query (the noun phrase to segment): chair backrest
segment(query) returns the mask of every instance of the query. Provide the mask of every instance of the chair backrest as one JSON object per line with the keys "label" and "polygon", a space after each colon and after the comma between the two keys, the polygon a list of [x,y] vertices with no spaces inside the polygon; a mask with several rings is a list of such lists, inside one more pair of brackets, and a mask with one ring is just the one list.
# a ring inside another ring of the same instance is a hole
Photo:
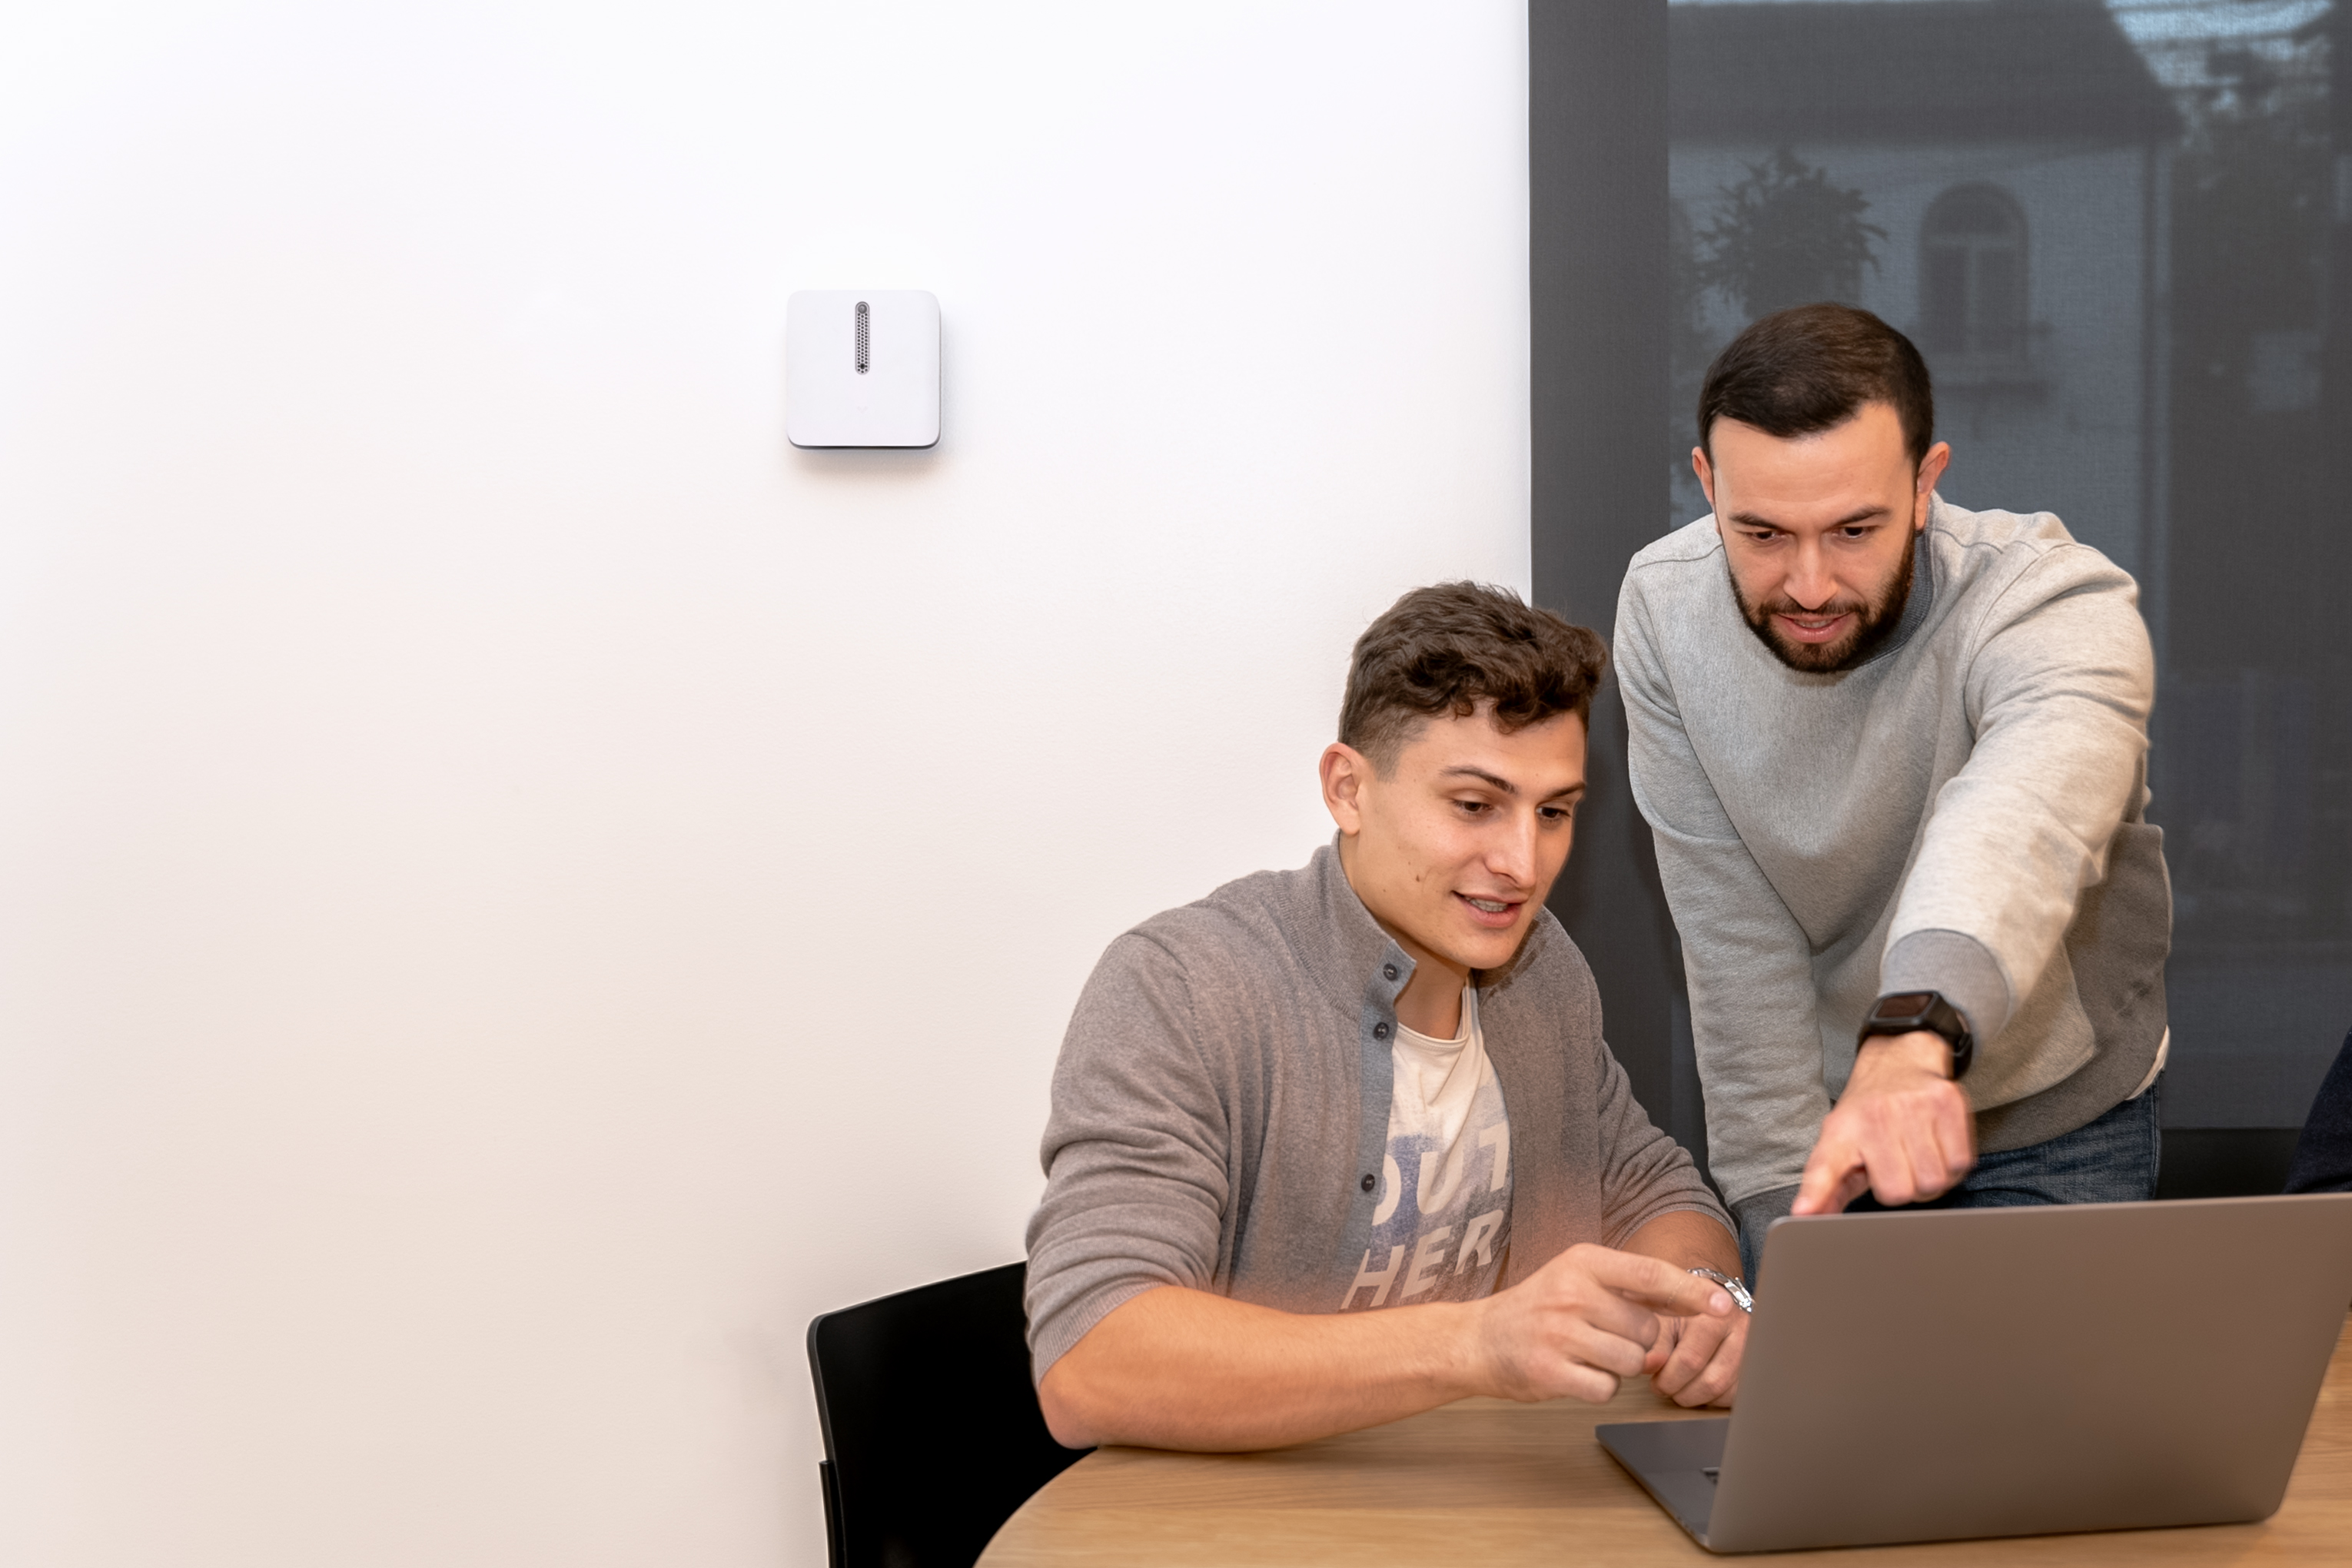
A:
{"label": "chair backrest", "polygon": [[919,1288],[820,1316],[810,1323],[808,1342],[826,1458],[822,1469],[832,1568],[970,1568],[999,1527],[1037,1489],[1084,1455],[1055,1444],[1045,1423],[1030,1378],[1024,1304],[1025,1264],[1016,1263]]}
{"label": "chair backrest", "polygon": [[2270,1195],[2284,1193],[2299,1131],[2296,1128],[2165,1129],[2162,1133],[2160,1169],[2155,1196],[2163,1200]]}
{"label": "chair backrest", "polygon": [[2352,1191],[2352,1033],[2348,1033],[2317,1094],[2298,1142],[2284,1190],[2291,1193]]}

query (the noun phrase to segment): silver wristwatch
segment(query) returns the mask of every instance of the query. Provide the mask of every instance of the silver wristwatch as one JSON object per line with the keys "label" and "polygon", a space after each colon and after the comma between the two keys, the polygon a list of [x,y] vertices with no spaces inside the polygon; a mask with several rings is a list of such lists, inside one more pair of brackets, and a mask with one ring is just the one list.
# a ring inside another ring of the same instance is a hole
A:
{"label": "silver wristwatch", "polygon": [[1691,1274],[1704,1278],[1720,1286],[1743,1312],[1752,1314],[1755,1302],[1750,1292],[1738,1278],[1708,1268],[1695,1267],[1688,1269]]}

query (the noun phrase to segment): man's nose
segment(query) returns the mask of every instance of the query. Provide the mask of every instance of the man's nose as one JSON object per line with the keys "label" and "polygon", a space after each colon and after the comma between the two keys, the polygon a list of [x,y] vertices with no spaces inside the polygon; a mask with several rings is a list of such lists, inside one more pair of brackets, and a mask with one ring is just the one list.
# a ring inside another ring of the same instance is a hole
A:
{"label": "man's nose", "polygon": [[1800,540],[1791,569],[1783,587],[1789,598],[1806,610],[1817,609],[1830,602],[1836,595],[1836,584],[1824,552],[1817,540]]}
{"label": "man's nose", "polygon": [[1521,888],[1531,886],[1535,879],[1538,826],[1532,811],[1515,815],[1511,819],[1507,831],[1497,837],[1488,858],[1490,871]]}

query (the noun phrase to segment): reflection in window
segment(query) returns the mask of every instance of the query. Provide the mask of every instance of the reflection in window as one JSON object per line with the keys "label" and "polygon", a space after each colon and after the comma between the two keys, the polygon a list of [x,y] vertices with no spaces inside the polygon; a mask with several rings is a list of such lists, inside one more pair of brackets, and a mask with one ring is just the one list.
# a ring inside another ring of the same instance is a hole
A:
{"label": "reflection in window", "polygon": [[[2176,908],[2167,987],[2174,1045],[2162,1111],[2168,1127],[2285,1129],[2300,1121],[2352,1018],[2352,642],[2344,633],[2352,552],[2337,469],[2352,441],[2352,0],[1793,0],[1786,4],[1673,3],[1667,14],[1668,195],[1689,206],[1671,242],[1698,246],[1743,172],[1783,148],[1871,204],[1865,216],[1899,238],[1852,298],[1906,330],[1932,361],[1945,433],[1958,449],[1944,494],[1959,506],[2045,509],[2137,577],[2160,662],[2149,764],[2149,820],[2164,828]],[[1705,342],[1674,340],[1673,435],[1685,472],[1697,351],[1712,352],[1754,311],[1720,288],[1701,300]],[[1687,485],[1672,492],[1675,526],[1704,510]]]}
{"label": "reflection in window", "polygon": [[1968,184],[1946,192],[1931,205],[1922,226],[1920,333],[1922,349],[1930,353],[2014,358],[2022,356],[2026,341],[2026,237],[2023,217],[2009,196],[1989,184]]}

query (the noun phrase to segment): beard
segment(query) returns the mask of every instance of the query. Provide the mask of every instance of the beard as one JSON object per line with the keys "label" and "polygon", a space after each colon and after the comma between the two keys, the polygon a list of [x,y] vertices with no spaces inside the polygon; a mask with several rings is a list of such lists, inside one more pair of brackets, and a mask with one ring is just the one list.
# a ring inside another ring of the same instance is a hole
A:
{"label": "beard", "polygon": [[[1749,603],[1733,574],[1731,581],[1734,598],[1749,629],[1776,658],[1791,669],[1812,674],[1838,673],[1856,668],[1878,652],[1899,626],[1914,584],[1916,541],[1904,552],[1901,563],[1869,601],[1846,597],[1810,610],[1783,596],[1759,605]],[[1826,644],[1805,644],[1786,639],[1772,621],[1775,615],[1813,619],[1847,614],[1855,616],[1855,625],[1839,638]]]}

